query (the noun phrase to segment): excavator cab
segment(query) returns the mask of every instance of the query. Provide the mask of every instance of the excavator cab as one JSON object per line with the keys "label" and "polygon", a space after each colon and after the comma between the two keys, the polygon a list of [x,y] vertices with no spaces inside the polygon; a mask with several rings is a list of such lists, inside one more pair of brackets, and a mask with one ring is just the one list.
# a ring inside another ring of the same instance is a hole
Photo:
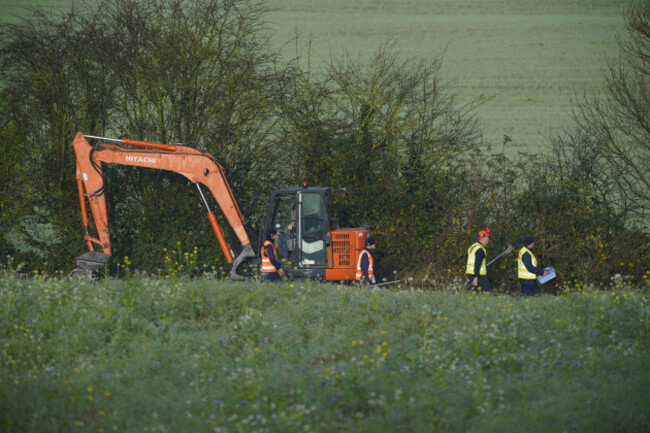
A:
{"label": "excavator cab", "polygon": [[326,270],[332,267],[331,230],[337,226],[337,221],[330,217],[331,201],[330,189],[319,187],[293,187],[279,189],[273,192],[268,204],[258,250],[264,241],[268,230],[275,227],[280,235],[275,245],[279,260],[283,263],[283,267],[288,275],[295,278],[312,277],[325,279]]}

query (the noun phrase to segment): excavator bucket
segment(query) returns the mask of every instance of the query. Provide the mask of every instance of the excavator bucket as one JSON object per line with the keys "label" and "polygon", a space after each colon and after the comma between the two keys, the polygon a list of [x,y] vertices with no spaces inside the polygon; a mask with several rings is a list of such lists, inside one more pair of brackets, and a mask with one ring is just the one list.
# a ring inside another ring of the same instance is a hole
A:
{"label": "excavator bucket", "polygon": [[70,276],[73,278],[91,278],[93,273],[94,272],[100,269],[109,261],[111,256],[97,251],[90,251],[76,258],[77,267],[72,272]]}
{"label": "excavator bucket", "polygon": [[234,261],[231,266],[230,271],[230,278],[233,280],[237,280],[241,281],[247,279],[247,273],[245,269],[248,262],[252,259],[256,257],[256,255],[251,245],[247,243],[239,255]]}

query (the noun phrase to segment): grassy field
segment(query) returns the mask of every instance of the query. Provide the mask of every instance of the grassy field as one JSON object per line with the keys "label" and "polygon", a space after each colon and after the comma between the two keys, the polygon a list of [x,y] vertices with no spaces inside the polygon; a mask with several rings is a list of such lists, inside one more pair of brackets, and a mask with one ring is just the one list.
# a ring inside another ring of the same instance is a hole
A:
{"label": "grassy field", "polygon": [[[405,57],[432,59],[445,52],[442,76],[452,90],[466,102],[481,95],[491,98],[478,111],[487,142],[500,147],[504,134],[512,137],[508,152],[512,154],[519,150],[542,152],[549,148],[549,135],[570,125],[571,98],[586,91],[595,91],[602,80],[607,56],[615,56],[618,50],[616,35],[624,36],[625,25],[622,13],[628,0],[359,0],[352,2],[344,0],[273,0],[268,2],[269,11],[267,18],[274,36],[273,41],[278,48],[298,31],[302,36],[302,49],[306,51],[307,42],[311,37],[314,68],[321,69],[332,57],[339,57],[344,50],[363,58],[374,51],[384,42],[391,40]],[[55,10],[70,4],[71,0],[0,0],[0,20],[6,22],[24,13],[24,6],[37,6]],[[295,46],[285,47],[286,56],[295,55]]]}
{"label": "grassy field", "polygon": [[570,125],[571,97],[596,88],[602,79],[606,56],[616,55],[618,49],[616,34],[624,35],[625,26],[622,13],[627,2],[620,0],[489,0],[409,0],[364,0],[352,2],[340,0],[321,2],[314,0],[273,0],[270,18],[278,35],[277,41],[287,39],[296,28],[305,38],[312,37],[312,51],[318,65],[345,50],[363,56],[377,49],[381,41],[394,40],[397,48],[406,57],[432,59],[445,52],[442,75],[453,91],[467,101],[482,95],[492,98],[478,110],[487,143],[501,145],[504,134],[512,137],[511,151],[522,150],[537,152],[547,150],[550,133]]}
{"label": "grassy field", "polygon": [[0,281],[0,432],[290,432],[467,431],[588,432],[600,431],[647,432],[650,421],[650,299],[648,289],[620,288],[610,292],[584,290],[524,300],[501,295],[469,295],[452,291],[384,290],[377,291],[307,282],[280,283],[276,285],[209,280],[170,280],[135,277],[121,280],[76,283],[19,276],[3,270]]}

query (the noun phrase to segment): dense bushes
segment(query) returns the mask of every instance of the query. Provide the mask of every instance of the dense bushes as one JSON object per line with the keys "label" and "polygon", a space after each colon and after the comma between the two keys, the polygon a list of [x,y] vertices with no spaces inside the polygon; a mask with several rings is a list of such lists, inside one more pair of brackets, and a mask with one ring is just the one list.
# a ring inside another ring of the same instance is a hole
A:
{"label": "dense bushes", "polygon": [[[21,24],[3,27],[0,54],[2,77],[2,111],[3,148],[16,143],[23,158],[14,161],[5,169],[26,191],[16,200],[3,194],[3,236],[22,238],[13,228],[36,222],[50,225],[56,243],[43,248],[30,259],[48,263],[47,270],[70,269],[73,257],[81,251],[78,205],[74,192],[75,164],[71,141],[78,130],[98,135],[134,138],[158,142],[191,142],[211,153],[227,168],[231,186],[243,204],[267,188],[254,173],[274,173],[278,135],[273,127],[281,96],[285,71],[269,53],[263,36],[260,6],[254,2],[234,0],[181,1],[173,0],[106,0],[91,10],[73,9],[64,16],[53,17],[36,14]],[[163,248],[173,246],[177,240],[204,247],[207,224],[195,190],[178,175],[126,167],[108,167],[107,190],[116,256],[133,255],[133,265],[150,271],[163,262]],[[213,242],[203,254],[205,265],[220,265],[209,258],[218,254]],[[17,208],[22,216],[15,224],[4,218]],[[272,174],[265,181],[277,180]]]}
{"label": "dense bushes", "polygon": [[[607,190],[608,160],[600,157],[598,141],[582,132],[554,139],[553,154],[510,158],[483,148],[473,109],[480,101],[462,106],[438,79],[440,59],[429,64],[400,58],[390,44],[382,46],[366,64],[344,53],[318,77],[302,67],[301,57],[287,63],[271,52],[264,31],[264,7],[251,0],[148,0],[144,1],[106,0],[93,10],[72,10],[65,16],[50,18],[37,14],[21,24],[3,27],[0,51],[2,82],[0,138],[3,150],[0,174],[0,246],[2,252],[28,261],[31,267],[47,272],[67,272],[84,247],[78,212],[71,141],[76,131],[160,142],[188,142],[211,153],[225,166],[233,191],[254,230],[262,209],[247,207],[255,196],[267,197],[274,186],[307,182],[335,187],[335,210],[345,225],[371,224],[379,241],[378,266],[381,276],[413,276],[421,281],[462,277],[466,250],[476,232],[487,225],[494,230],[488,256],[493,256],[510,244],[518,248],[525,233],[537,237],[536,252],[541,262],[555,267],[563,279],[607,283],[615,272],[641,279],[650,268],[650,237],[645,226],[635,229],[629,216],[636,208],[620,204],[627,196]],[[126,267],[155,272],[184,256],[187,273],[225,266],[204,215],[204,209],[191,184],[178,176],[151,170],[107,166],[107,192],[114,244],[113,273]],[[504,290],[517,290],[515,252],[490,268],[494,284]]]}

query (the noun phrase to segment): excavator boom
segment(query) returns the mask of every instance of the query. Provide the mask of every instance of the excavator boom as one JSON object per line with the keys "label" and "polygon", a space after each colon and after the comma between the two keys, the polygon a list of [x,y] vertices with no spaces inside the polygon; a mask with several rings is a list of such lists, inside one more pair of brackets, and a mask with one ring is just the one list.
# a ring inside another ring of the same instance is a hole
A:
{"label": "excavator boom", "polygon": [[[111,254],[110,232],[104,190],[104,175],[101,163],[108,163],[153,168],[179,173],[197,185],[207,207],[208,218],[226,259],[231,266],[230,276],[234,279],[244,279],[237,271],[241,264],[255,256],[247,233],[244,227],[244,218],[236,201],[225,175],[224,169],[211,155],[186,146],[169,144],[153,143],[127,139],[114,139],[85,135],[79,131],[73,142],[76,158],[76,173],[83,223],[86,231],[85,238],[91,254],[87,253],[77,260],[78,267],[91,271],[107,261]],[[242,250],[238,257],[234,259],[224,234],[214,214],[210,209],[199,185],[203,185],[210,190],[242,246]],[[91,237],[88,232],[88,224],[85,200],[88,200],[99,239]],[[124,147],[119,145],[103,142],[95,146],[90,145],[87,138],[98,139],[138,147],[137,149]],[[93,244],[100,245],[101,255],[94,251]]]}

